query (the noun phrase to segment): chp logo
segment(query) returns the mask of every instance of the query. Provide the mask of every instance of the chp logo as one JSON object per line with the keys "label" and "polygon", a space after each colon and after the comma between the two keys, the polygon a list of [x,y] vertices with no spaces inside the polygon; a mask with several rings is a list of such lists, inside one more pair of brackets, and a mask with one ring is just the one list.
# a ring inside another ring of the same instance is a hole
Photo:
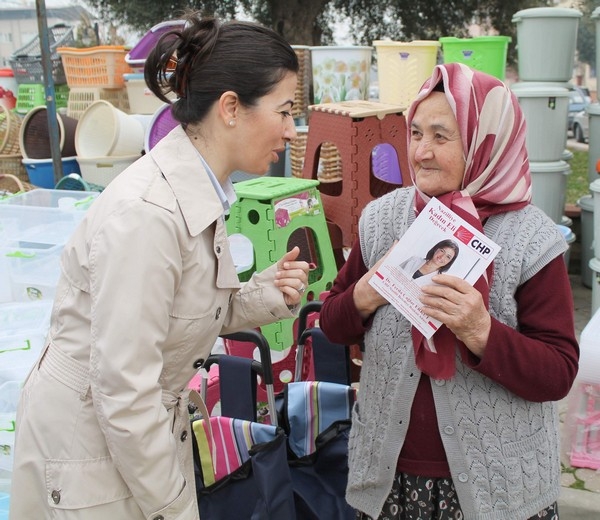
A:
{"label": "chp logo", "polygon": [[459,226],[453,236],[476,252],[481,256],[486,257],[491,253],[492,249],[479,238],[475,236],[472,232],[463,226]]}

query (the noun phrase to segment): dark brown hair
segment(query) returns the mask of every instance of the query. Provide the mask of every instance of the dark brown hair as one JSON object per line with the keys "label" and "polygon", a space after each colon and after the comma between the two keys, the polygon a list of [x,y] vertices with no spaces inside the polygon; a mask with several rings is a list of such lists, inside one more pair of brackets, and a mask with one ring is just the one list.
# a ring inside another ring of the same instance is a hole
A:
{"label": "dark brown hair", "polygon": [[270,92],[288,72],[297,73],[299,68],[297,56],[293,49],[282,37],[272,30],[253,22],[230,21],[222,23],[214,18],[200,18],[197,13],[190,13],[185,16],[186,22],[184,29],[175,29],[164,34],[146,59],[144,74],[149,89],[162,101],[170,102],[166,95],[172,91],[180,98],[173,102],[172,113],[176,120],[185,125],[202,121],[215,101],[226,91],[234,91],[244,106],[254,106],[258,99]]}
{"label": "dark brown hair", "polygon": [[459,247],[454,241],[449,239],[446,239],[439,242],[432,247],[428,252],[425,258],[427,260],[431,260],[437,250],[446,248],[447,247],[452,249],[455,253],[453,258],[445,265],[438,269],[438,273],[440,274],[448,270],[452,265],[458,256],[459,252]]}

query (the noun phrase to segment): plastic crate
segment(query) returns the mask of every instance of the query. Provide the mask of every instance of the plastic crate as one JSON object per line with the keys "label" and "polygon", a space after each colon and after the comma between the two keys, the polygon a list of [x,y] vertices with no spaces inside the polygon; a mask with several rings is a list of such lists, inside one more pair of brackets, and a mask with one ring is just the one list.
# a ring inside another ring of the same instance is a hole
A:
{"label": "plastic crate", "polygon": [[[38,106],[46,106],[45,88],[43,84],[19,84],[17,100],[15,111],[20,114],[26,114],[34,108]],[[69,94],[69,89],[66,84],[54,85],[55,91],[55,104],[57,109],[62,108],[66,108],[68,104]]]}
{"label": "plastic crate", "polygon": [[126,113],[130,113],[130,105],[127,91],[125,88],[111,89],[91,87],[85,88],[72,88],[69,94],[69,98],[67,106],[67,115],[78,120],[88,107],[95,102],[101,100],[107,101],[120,110]]}
{"label": "plastic crate", "polygon": [[[11,56],[9,60],[15,79],[18,84],[43,83],[44,79],[42,61],[42,55],[39,35],[24,46],[16,50]],[[64,24],[57,24],[49,28],[48,33],[51,57],[52,76],[55,83],[65,83],[65,72],[61,58],[57,52],[57,47],[71,45],[74,41],[73,28]]]}
{"label": "plastic crate", "polygon": [[125,61],[127,50],[124,46],[98,46],[94,47],[81,49],[69,47],[60,47],[56,50],[62,58],[66,77],[66,83],[71,87],[123,88],[125,86],[123,74],[131,73],[132,69]]}

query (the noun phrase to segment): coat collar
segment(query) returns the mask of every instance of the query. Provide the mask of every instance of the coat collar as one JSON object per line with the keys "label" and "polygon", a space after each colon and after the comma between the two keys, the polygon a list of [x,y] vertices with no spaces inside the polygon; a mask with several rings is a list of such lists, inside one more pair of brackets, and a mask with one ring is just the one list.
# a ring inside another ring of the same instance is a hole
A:
{"label": "coat collar", "polygon": [[157,164],[174,193],[191,236],[196,236],[216,220],[223,215],[223,206],[210,180],[197,151],[179,124],[153,148],[149,153]]}

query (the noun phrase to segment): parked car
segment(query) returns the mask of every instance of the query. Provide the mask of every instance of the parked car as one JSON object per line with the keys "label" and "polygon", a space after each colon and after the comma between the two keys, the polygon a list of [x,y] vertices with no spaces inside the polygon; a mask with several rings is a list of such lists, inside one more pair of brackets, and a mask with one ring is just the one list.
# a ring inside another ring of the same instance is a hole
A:
{"label": "parked car", "polygon": [[567,128],[569,132],[574,132],[573,124],[574,122],[575,114],[585,109],[589,104],[591,100],[584,89],[578,86],[571,86],[569,91],[568,120]]}
{"label": "parked car", "polygon": [[589,115],[586,110],[582,110],[574,115],[573,126],[573,135],[576,141],[580,143],[584,143],[588,142],[589,136]]}

